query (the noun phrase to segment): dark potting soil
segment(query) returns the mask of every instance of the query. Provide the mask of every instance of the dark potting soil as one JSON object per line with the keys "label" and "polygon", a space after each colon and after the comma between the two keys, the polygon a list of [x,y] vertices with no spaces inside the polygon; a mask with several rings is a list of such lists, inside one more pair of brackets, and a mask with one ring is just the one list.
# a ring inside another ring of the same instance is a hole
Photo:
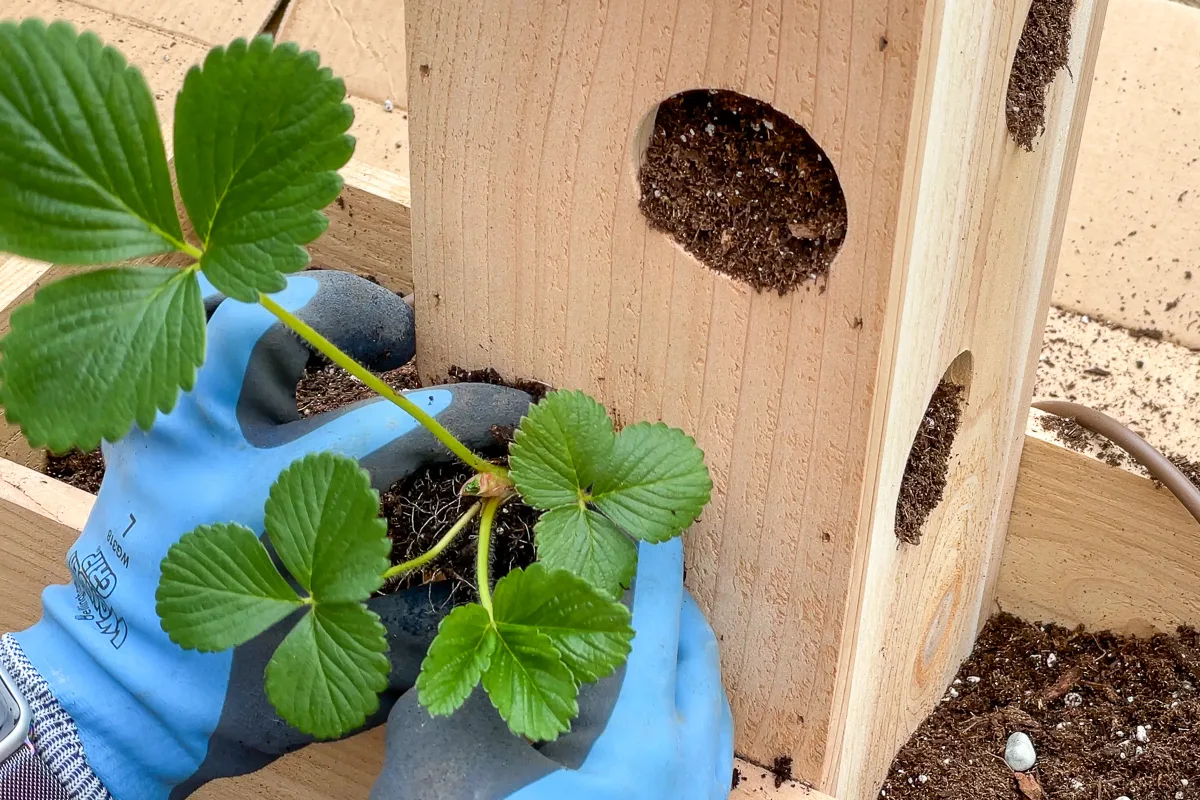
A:
{"label": "dark potting soil", "polygon": [[[1034,800],[1060,798],[1111,800],[1124,796],[1140,800],[1200,798],[1200,634],[1184,627],[1175,635],[1160,635],[1147,639],[1032,624],[1002,613],[988,623],[943,701],[898,754],[881,791],[891,800]],[[1019,731],[1031,736],[1038,759],[1033,771],[1014,774],[1002,760],[1008,735]]]}
{"label": "dark potting soil", "polygon": [[941,501],[945,489],[954,440],[960,426],[963,402],[963,387],[944,379],[935,390],[920,424],[908,457],[900,488],[895,521],[895,532],[901,542],[915,545],[920,543],[924,522]]}
{"label": "dark potting soil", "polygon": [[92,494],[98,493],[104,474],[104,462],[99,450],[86,453],[74,450],[60,456],[48,454],[42,471],[48,476],[64,482]]}
{"label": "dark potting soil", "polygon": [[660,104],[649,144],[639,172],[640,207],[651,227],[667,233],[705,265],[761,290],[773,289],[783,295],[805,281],[824,276],[847,235],[847,206],[837,175],[826,154],[798,123],[763,102],[730,91],[696,90],[677,94]]}
{"label": "dark potting soil", "polygon": [[[452,526],[476,499],[458,495],[462,485],[475,474],[470,468],[457,462],[430,468],[394,485],[381,495],[381,505],[393,543],[392,564],[398,564],[429,550]],[[440,580],[452,580],[451,601],[456,602],[473,600],[478,596],[475,578],[478,524],[473,520],[468,530],[459,535],[441,555],[422,569],[401,577],[384,588],[384,594]],[[498,510],[493,526],[490,574],[494,582],[515,568],[527,566],[535,561],[534,527],[540,513],[519,502],[509,502]]]}
{"label": "dark potting soil", "polygon": [[1014,141],[1028,151],[1032,151],[1035,139],[1045,130],[1046,92],[1059,70],[1067,67],[1072,33],[1071,20],[1076,0],[1033,0],[1017,50],[1012,68],[1007,92],[1006,109],[1007,127]]}

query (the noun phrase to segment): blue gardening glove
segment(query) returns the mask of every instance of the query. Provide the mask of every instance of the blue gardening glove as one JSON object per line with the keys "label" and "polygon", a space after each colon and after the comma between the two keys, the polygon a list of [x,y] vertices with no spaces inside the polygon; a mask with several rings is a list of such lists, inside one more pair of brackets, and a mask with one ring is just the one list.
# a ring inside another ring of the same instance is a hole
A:
{"label": "blue gardening glove", "polygon": [[733,726],[729,705],[721,684],[717,642],[703,614],[683,586],[682,547],[679,539],[658,545],[641,544],[631,603],[636,634],[627,664],[616,675],[580,690],[580,714],[569,733],[553,743],[535,746],[511,733],[479,686],[463,707],[450,717],[433,718],[418,704],[415,690],[398,700],[389,717],[385,766],[372,791],[372,800],[724,800],[729,794],[733,767]]}
{"label": "blue gardening glove", "polygon": [[[198,524],[231,521],[262,531],[268,489],[282,469],[307,452],[329,450],[358,458],[380,490],[428,463],[451,457],[439,443],[394,405],[379,398],[301,421],[293,394],[310,354],[306,346],[260,307],[221,299],[210,293],[207,356],[194,388],[148,432],[137,430],[104,450],[107,472],[89,521],[68,557],[74,585],[48,587],[43,594],[44,618],[32,628],[5,638],[2,652],[36,707],[47,690],[73,720],[88,763],[103,784],[119,800],[155,800],[184,797],[210,779],[253,771],[310,740],[277,718],[263,692],[263,669],[292,621],[288,620],[233,651],[207,654],[180,649],[162,631],[154,606],[161,561],[172,544]],[[414,353],[412,311],[394,294],[361,278],[334,272],[310,272],[292,278],[275,299],[368,366],[381,371],[404,365]],[[526,394],[501,387],[464,384],[406,393],[470,446],[483,448],[492,443],[491,425],[515,425],[530,403]],[[444,607],[433,588],[373,599],[371,605],[387,626],[395,694],[411,687]],[[34,721],[63,735],[40,745],[53,768],[57,743],[73,737],[52,719]],[[59,760],[58,776],[79,766]],[[374,722],[381,722],[391,702],[386,698]]]}

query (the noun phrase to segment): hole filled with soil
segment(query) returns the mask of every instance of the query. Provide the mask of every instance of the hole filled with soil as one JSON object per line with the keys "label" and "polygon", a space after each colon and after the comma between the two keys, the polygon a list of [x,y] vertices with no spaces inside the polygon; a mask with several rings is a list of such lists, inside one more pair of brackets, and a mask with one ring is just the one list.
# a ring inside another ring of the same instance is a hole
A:
{"label": "hole filled with soil", "polygon": [[[1139,638],[1032,624],[1003,613],[989,621],[942,702],[897,755],[882,790],[891,800],[1036,800],[1043,797],[1112,800],[1119,798],[1200,798],[1197,771],[1200,754],[1200,637],[1194,629],[1181,628],[1176,634]],[[1018,777],[1003,761],[1007,736],[1020,731],[1031,737],[1038,758],[1034,768]]]}
{"label": "hole filled with soil", "polygon": [[[459,497],[460,488],[475,473],[459,462],[430,466],[394,484],[380,495],[381,511],[388,524],[388,534],[393,543],[392,564],[398,564],[429,550],[476,499]],[[450,600],[456,603],[476,599],[475,566],[478,522],[474,522],[440,556],[420,570],[391,581],[380,593],[388,593],[440,580],[452,581]],[[296,389],[297,409],[302,419],[375,396],[374,392],[344,370],[314,354]],[[496,581],[515,568],[527,566],[536,560],[533,530],[540,512],[514,500],[501,508],[494,519],[492,539],[491,574]],[[48,456],[44,473],[93,494],[98,493],[105,470],[100,450],[89,453],[75,451],[62,456]],[[451,366],[446,382],[474,382],[508,386],[525,391],[540,401],[553,387],[531,380],[506,380],[494,369],[467,370]],[[400,392],[422,387],[414,363],[380,375],[388,385]],[[497,449],[506,448],[511,441],[512,429],[493,428]]]}
{"label": "hole filled with soil", "polygon": [[1035,141],[1045,129],[1046,94],[1058,71],[1067,67],[1072,33],[1071,23],[1075,0],[1033,0],[1016,52],[1007,89],[1006,109],[1007,127],[1014,142],[1031,152]]}
{"label": "hole filled with soil", "polygon": [[942,380],[935,390],[919,425],[904,471],[896,509],[895,532],[901,542],[915,545],[920,543],[925,522],[941,501],[945,490],[954,441],[960,425],[965,398],[965,387],[948,377]]}
{"label": "hole filled with soil", "polygon": [[776,290],[781,296],[803,283],[826,275],[845,238],[847,229],[847,206],[840,182],[829,158],[800,124],[767,104],[732,91],[694,90],[674,95],[659,105],[639,171],[640,207],[651,227],[667,234],[705,265],[760,290]]}

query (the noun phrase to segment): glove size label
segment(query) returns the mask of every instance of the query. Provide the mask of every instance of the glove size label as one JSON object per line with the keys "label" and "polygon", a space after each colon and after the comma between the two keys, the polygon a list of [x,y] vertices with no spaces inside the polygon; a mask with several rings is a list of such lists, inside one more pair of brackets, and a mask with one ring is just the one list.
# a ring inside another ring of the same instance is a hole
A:
{"label": "glove size label", "polygon": [[[114,649],[120,649],[128,637],[128,625],[125,619],[116,613],[108,601],[118,585],[118,574],[100,546],[82,557],[76,548],[71,551],[68,563],[76,593],[78,611],[75,620],[94,622],[100,634],[108,639]],[[130,566],[130,557],[111,528],[107,532],[106,539],[115,562],[126,568]],[[131,513],[129,526],[119,535],[122,540],[136,524],[136,519]]]}

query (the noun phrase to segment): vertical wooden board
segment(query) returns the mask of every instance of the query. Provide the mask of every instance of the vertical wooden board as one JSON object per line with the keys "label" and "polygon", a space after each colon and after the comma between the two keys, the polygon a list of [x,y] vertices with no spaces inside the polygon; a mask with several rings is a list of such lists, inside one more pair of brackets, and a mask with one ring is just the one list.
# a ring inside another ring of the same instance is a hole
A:
{"label": "vertical wooden board", "polygon": [[1145,478],[1031,435],[1026,437],[994,607],[1030,620],[1140,635],[1174,631],[1178,625],[1200,626],[1200,527],[1168,490]]}
{"label": "vertical wooden board", "polygon": [[[943,4],[929,32],[925,118],[916,121],[921,150],[913,154],[919,173],[909,207],[910,250],[897,265],[902,296],[889,320],[880,372],[885,391],[872,436],[878,470],[866,484],[862,502],[869,504],[870,534],[858,563],[861,598],[846,629],[856,640],[843,652],[854,660],[843,672],[842,749],[831,755],[824,789],[842,798],[873,797],[896,751],[931,709],[973,644],[980,617],[990,608],[989,588],[998,568],[1042,325],[1044,321],[1106,1],[1083,0],[1076,5],[1070,71],[1060,72],[1048,95],[1047,130],[1030,154],[1017,148],[1007,134],[1004,113],[1008,71],[1029,3]],[[931,394],[950,364],[956,361],[953,378],[968,385],[968,397],[943,500],[926,523],[920,545],[898,545],[894,531],[896,503],[907,455]]]}
{"label": "vertical wooden board", "polygon": [[36,17],[49,21],[62,20],[72,22],[77,29],[92,31],[106,43],[120,50],[128,61],[141,69],[153,94],[166,148],[170,151],[175,98],[188,69],[202,59],[208,48],[202,44],[183,36],[174,36],[125,18],[70,0],[3,0],[0,4],[0,18],[13,19]]}
{"label": "vertical wooden board", "polygon": [[277,37],[280,41],[295,41],[304,47],[319,50],[324,62],[345,79],[348,91],[353,95],[382,104],[386,100],[391,99],[396,109],[407,108],[407,86],[405,44],[405,0],[291,0]]}
{"label": "vertical wooden board", "polygon": [[[899,205],[924,4],[891,0],[768,0],[750,5],[729,0],[627,0],[554,4],[420,0],[407,4],[414,163],[414,260],[422,373],[436,374],[452,364],[483,366],[593,392],[624,420],[662,418],[696,433],[713,466],[718,492],[702,523],[689,533],[689,582],[722,636],[726,683],[734,703],[740,749],[763,761],[791,752],[799,775],[816,779],[823,765],[857,524],[857,493],[865,468],[866,439]],[[785,297],[756,293],[702,267],[665,236],[650,231],[637,207],[636,162],[657,103],[679,91],[701,87],[731,88],[765,100],[806,126],[837,167],[850,212],[849,234],[824,293],[802,289]]]}
{"label": "vertical wooden board", "polygon": [[88,6],[168,32],[191,38],[206,45],[226,44],[236,38],[255,36],[263,30],[281,0],[210,0],[200,3],[189,0],[88,0]]}

